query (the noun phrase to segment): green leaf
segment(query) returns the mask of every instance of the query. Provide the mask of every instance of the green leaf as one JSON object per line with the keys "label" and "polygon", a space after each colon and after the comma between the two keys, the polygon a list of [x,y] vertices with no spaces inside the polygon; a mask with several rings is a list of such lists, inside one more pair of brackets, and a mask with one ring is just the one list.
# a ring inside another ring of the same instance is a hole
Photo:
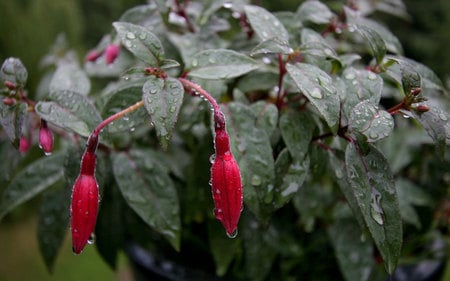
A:
{"label": "green leaf", "polygon": [[[103,101],[103,110],[102,115],[106,118],[134,104],[142,99],[142,89],[146,79],[140,79],[129,82],[129,81],[121,83],[113,84],[108,92],[102,97]],[[138,126],[143,124],[149,119],[146,111],[144,108],[140,108],[125,116],[111,123],[106,127],[109,133],[115,133],[128,131],[132,130]]]}
{"label": "green leaf", "polygon": [[313,121],[306,112],[293,111],[289,111],[283,113],[280,118],[279,125],[280,131],[284,141],[291,155],[294,159],[299,161],[303,160],[306,155],[308,151],[309,145],[311,141],[313,132],[315,127]]}
{"label": "green leaf", "polygon": [[310,161],[311,160],[307,157],[300,159],[291,157],[290,153],[287,149],[283,149],[280,153],[275,163],[276,180],[275,193],[275,197],[274,202],[275,208],[280,208],[290,201],[294,197],[297,192],[302,186],[309,172]]}
{"label": "green leaf", "polygon": [[266,54],[270,53],[281,54],[288,54],[293,53],[294,50],[289,46],[288,42],[280,40],[278,37],[273,37],[275,38],[270,38],[261,42],[255,48],[254,47],[250,53],[251,57],[257,54]]}
{"label": "green leaf", "polygon": [[269,137],[273,134],[277,126],[278,116],[278,109],[274,104],[263,101],[259,101],[250,105],[250,106],[253,111],[257,117],[255,124],[258,128],[264,129]]}
{"label": "green leaf", "polygon": [[20,143],[20,139],[22,131],[22,126],[27,113],[27,105],[24,103],[18,103],[10,106],[6,105],[2,102],[0,104],[0,123],[3,127],[4,131],[10,140],[14,147],[18,148]]}
{"label": "green leaf", "polygon": [[356,221],[349,219],[338,219],[328,229],[329,240],[331,241],[340,269],[346,281],[352,281],[356,280],[365,281],[369,280],[372,271],[375,265],[373,254],[372,243],[366,239],[365,240],[361,239],[362,233]]}
{"label": "green leaf", "polygon": [[144,23],[149,20],[149,17],[160,17],[159,12],[154,5],[147,4],[149,5],[141,5],[135,6],[129,9],[123,13],[120,17],[119,21],[122,22],[126,22],[135,24]]}
{"label": "green leaf", "polygon": [[69,223],[70,189],[68,189],[65,181],[61,178],[56,184],[55,188],[45,193],[39,211],[39,217],[37,231],[40,252],[49,271],[53,272],[54,265],[59,251],[64,241],[65,236]]}
{"label": "green leaf", "polygon": [[359,70],[351,67],[344,70],[342,75],[345,86],[345,99],[343,105],[344,116],[349,117],[351,112],[356,105],[360,102],[367,100],[374,104],[379,104],[383,88],[383,79],[378,75],[370,71],[364,70]]}
{"label": "green leaf", "polygon": [[409,223],[415,226],[419,229],[421,228],[421,224],[420,219],[418,214],[414,208],[414,206],[432,206],[432,200],[429,195],[429,194],[413,183],[408,180],[402,178],[396,179],[396,185],[399,201],[400,210],[403,220],[407,223]]}
{"label": "green leaf", "polygon": [[128,154],[124,153],[118,153],[113,155],[113,168],[114,176],[121,192],[126,202],[139,216],[146,223],[165,237],[177,251],[180,247],[180,235],[181,227],[180,223],[178,195],[173,182],[165,170],[160,167],[160,163],[154,160],[152,150],[130,150]]}
{"label": "green leaf", "polygon": [[358,132],[364,134],[367,138],[368,142],[375,142],[388,136],[392,131],[394,127],[393,117],[387,111],[381,110],[374,104],[370,100],[366,100],[357,104],[353,109],[350,115],[349,122],[349,130],[353,132]]}
{"label": "green leaf", "polygon": [[24,170],[20,171],[11,181],[4,191],[0,199],[0,220],[9,212],[21,204],[27,201],[54,184],[63,178],[63,173],[61,168],[63,161],[63,153],[57,153],[40,159],[27,166]]}
{"label": "green leaf", "polygon": [[386,54],[386,46],[384,42],[382,37],[375,31],[369,27],[360,24],[356,24],[351,27],[363,37],[365,42],[369,45],[371,52],[376,61],[379,65],[381,64]]}
{"label": "green leaf", "polygon": [[232,150],[241,170],[241,174],[244,188],[244,201],[251,211],[260,219],[267,219],[269,208],[263,205],[272,202],[275,175],[274,160],[272,154],[272,149],[270,143],[270,139],[265,130],[255,126],[255,122],[257,117],[250,107],[239,103],[228,103],[223,109],[227,119],[227,129],[230,135]]}
{"label": "green leaf", "polygon": [[192,59],[192,66],[189,75],[195,77],[206,79],[228,79],[238,77],[258,68],[258,64],[256,61],[245,55],[232,50],[222,49],[213,49],[202,51],[194,55]]}
{"label": "green leaf", "polygon": [[3,82],[7,81],[15,84],[20,87],[24,87],[26,83],[28,77],[28,73],[25,67],[21,61],[20,59],[11,57],[4,61],[0,69],[0,80]]}
{"label": "green leaf", "polygon": [[400,254],[402,243],[402,224],[400,211],[395,187],[392,174],[387,161],[383,155],[373,146],[369,144],[367,153],[362,155],[360,149],[349,143],[346,150],[345,161],[348,179],[356,199],[358,206],[353,208],[359,210],[363,217],[366,225],[384,261],[388,273],[392,273],[396,267]]}
{"label": "green leaf", "polygon": [[88,99],[87,97],[78,93],[70,91],[63,91],[59,92],[51,92],[49,96],[53,101],[49,102],[38,102],[35,108],[37,114],[42,118],[62,128],[76,133],[86,137],[90,135],[91,132],[102,120],[98,112]]}
{"label": "green leaf", "polygon": [[102,197],[101,206],[99,210],[95,231],[96,239],[96,247],[99,253],[105,261],[112,269],[116,269],[119,250],[123,245],[125,238],[125,229],[123,221],[124,203],[118,187],[115,183],[110,184],[104,189]]}
{"label": "green leaf", "polygon": [[430,99],[429,101],[422,103],[430,108],[429,111],[421,113],[417,113],[414,111],[410,111],[414,117],[420,124],[434,141],[441,156],[445,155],[446,146],[448,125],[448,121],[450,117],[448,113],[444,111],[436,101]]}
{"label": "green leaf", "polygon": [[282,42],[289,42],[289,35],[287,31],[283,25],[278,18],[265,9],[259,6],[247,5],[244,9],[248,19],[252,28],[261,40],[261,41],[265,41],[272,38],[278,38]]}
{"label": "green leaf", "polygon": [[287,64],[286,68],[288,72],[301,92],[307,97],[310,102],[318,111],[325,120],[331,129],[335,132],[337,131],[339,115],[340,104],[338,95],[331,78],[328,74],[316,66],[302,63],[294,64]]}
{"label": "green leaf", "polygon": [[85,96],[89,94],[91,85],[90,86],[90,81],[85,72],[76,64],[60,64],[56,70],[53,76],[49,86],[49,91],[54,93],[58,92],[69,91],[78,93]]}
{"label": "green leaf", "polygon": [[298,9],[296,13],[301,22],[310,22],[318,24],[324,24],[329,23],[333,16],[333,14],[327,6],[319,1],[313,0],[309,0],[311,1],[306,1],[301,4]]}
{"label": "green leaf", "polygon": [[168,78],[164,79],[155,77],[150,77],[144,85],[142,90],[143,92],[143,99],[147,112],[149,113],[156,130],[157,135],[164,150],[167,150],[173,129],[178,118],[179,111],[183,101],[184,90],[182,85],[176,78]]}
{"label": "green leaf", "polygon": [[150,66],[159,66],[161,61],[164,59],[164,50],[162,45],[160,41],[157,36],[150,32],[148,29],[141,26],[125,22],[114,22],[113,25],[117,32],[124,46],[139,59],[146,63]]}
{"label": "green leaf", "polygon": [[373,20],[367,18],[363,18],[361,17],[353,21],[351,19],[351,22],[355,23],[359,26],[365,26],[365,27],[374,31],[379,34],[383,41],[386,47],[387,51],[388,51],[395,54],[399,54],[399,55],[403,53],[403,49],[399,40],[391,31],[384,26],[377,22]]}

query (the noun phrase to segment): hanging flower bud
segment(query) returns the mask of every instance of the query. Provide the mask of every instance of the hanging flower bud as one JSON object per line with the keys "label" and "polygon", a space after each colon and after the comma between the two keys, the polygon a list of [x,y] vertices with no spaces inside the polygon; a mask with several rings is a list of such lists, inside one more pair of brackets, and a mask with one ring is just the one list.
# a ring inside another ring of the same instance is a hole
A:
{"label": "hanging flower bud", "polygon": [[[235,237],[237,233],[237,226],[243,206],[243,198],[241,178],[239,166],[230,150],[229,140],[229,136],[224,127],[219,130],[216,125],[215,146],[215,158],[211,170],[211,179],[212,191],[215,208],[214,212],[215,216],[223,225],[229,237]],[[224,123],[218,126],[224,125]]]}
{"label": "hanging flower bud", "polygon": [[46,155],[50,155],[52,153],[53,149],[53,145],[54,141],[52,132],[48,127],[47,123],[45,120],[41,120],[41,124],[39,130],[39,145]]}
{"label": "hanging flower bud", "polygon": [[105,51],[105,59],[107,64],[110,64],[114,62],[118,56],[120,51],[120,46],[115,44],[112,44],[108,46]]}
{"label": "hanging flower bud", "polygon": [[96,50],[91,50],[86,56],[85,60],[90,62],[94,62],[104,53]]}
{"label": "hanging flower bud", "polygon": [[95,178],[95,173],[96,157],[95,152],[98,139],[96,138],[90,138],[87,145],[87,148],[81,160],[81,170],[79,175],[75,181],[72,191],[71,206],[70,210],[71,214],[72,249],[75,254],[79,254],[90,240],[90,239],[95,227],[97,217],[99,202],[99,191],[97,182]]}
{"label": "hanging flower bud", "polygon": [[23,136],[21,136],[19,142],[19,150],[21,153],[25,153],[30,149],[31,145],[30,140]]}

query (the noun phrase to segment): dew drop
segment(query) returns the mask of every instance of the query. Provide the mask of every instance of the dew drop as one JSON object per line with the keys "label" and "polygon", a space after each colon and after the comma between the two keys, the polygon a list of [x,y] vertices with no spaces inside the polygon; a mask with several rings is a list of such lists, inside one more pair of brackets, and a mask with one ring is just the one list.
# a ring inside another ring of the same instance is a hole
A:
{"label": "dew drop", "polygon": [[380,136],[375,132],[370,132],[369,135],[370,138],[372,139],[376,139]]}
{"label": "dew drop", "polygon": [[128,116],[124,116],[123,119],[125,121],[129,121],[129,117]]}
{"label": "dew drop", "polygon": [[368,79],[373,80],[374,80],[378,77],[377,76],[375,73],[371,72],[369,72],[368,77]]}
{"label": "dew drop", "polygon": [[136,35],[135,34],[131,32],[127,32],[126,37],[126,38],[131,39],[131,40],[136,39]]}
{"label": "dew drop", "polygon": [[439,117],[442,121],[447,121],[448,120],[447,116],[443,113],[441,113],[440,112]]}
{"label": "dew drop", "polygon": [[130,132],[134,132],[136,130],[135,127],[131,127],[130,130]]}
{"label": "dew drop", "polygon": [[270,64],[271,62],[270,58],[268,57],[263,57],[262,60],[263,63],[266,64]]}
{"label": "dew drop", "polygon": [[171,106],[169,110],[172,114],[173,113],[176,111],[176,107],[175,106]]}
{"label": "dew drop", "polygon": [[227,238],[231,238],[232,239],[237,237],[238,231],[236,228],[232,233],[225,232],[227,233],[225,234],[229,237]]}
{"label": "dew drop", "polygon": [[251,179],[251,184],[254,186],[258,186],[262,184],[262,180],[260,176],[258,175],[253,175]]}
{"label": "dew drop", "polygon": [[213,164],[215,160],[216,156],[215,154],[212,154],[209,158],[210,163]]}
{"label": "dew drop", "polygon": [[91,245],[95,243],[96,239],[96,235],[94,233],[90,233],[92,234],[90,235],[88,240],[87,241],[88,244]]}
{"label": "dew drop", "polygon": [[345,79],[350,80],[354,79],[356,76],[354,72],[349,72],[345,75]]}
{"label": "dew drop", "polygon": [[198,60],[197,59],[193,59],[192,62],[192,66],[194,67],[198,66]]}
{"label": "dew drop", "polygon": [[320,89],[321,88],[316,88],[318,87],[314,88],[313,88],[310,93],[310,95],[314,98],[318,99],[322,99],[323,97],[322,93]]}
{"label": "dew drop", "polygon": [[225,2],[223,5],[224,8],[231,9],[233,7],[233,3],[231,2]]}
{"label": "dew drop", "polygon": [[216,59],[214,57],[210,57],[208,60],[209,62],[213,64],[216,63]]}
{"label": "dew drop", "polygon": [[139,36],[139,37],[141,40],[145,40],[147,38],[147,34],[145,33],[141,33]]}

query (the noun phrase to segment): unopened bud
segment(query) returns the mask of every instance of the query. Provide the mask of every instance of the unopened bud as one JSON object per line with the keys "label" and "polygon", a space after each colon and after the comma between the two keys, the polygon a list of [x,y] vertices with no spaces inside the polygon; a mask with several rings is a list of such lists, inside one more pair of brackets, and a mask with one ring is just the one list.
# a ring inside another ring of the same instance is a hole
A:
{"label": "unopened bud", "polygon": [[10,105],[8,106],[13,105],[17,102],[16,101],[15,99],[6,97],[7,98],[3,98],[3,100],[2,100],[5,105]]}
{"label": "unopened bud", "polygon": [[16,88],[16,84],[10,81],[4,81],[4,85],[10,90],[15,90]]}
{"label": "unopened bud", "polygon": [[91,50],[86,56],[85,60],[91,62],[95,62],[102,54],[103,53],[96,50]]}
{"label": "unopened bud", "polygon": [[118,56],[120,51],[120,46],[118,45],[112,44],[108,46],[105,51],[105,59],[107,64],[110,64],[114,62]]}
{"label": "unopened bud", "polygon": [[21,153],[25,153],[30,149],[31,145],[30,140],[23,136],[21,136],[19,142],[19,150]]}
{"label": "unopened bud", "polygon": [[238,223],[243,206],[243,196],[240,169],[233,155],[229,149],[229,137],[226,131],[224,130],[216,130],[215,141],[216,154],[211,169],[211,179],[212,193],[215,207],[214,212],[215,216],[223,225],[229,237],[235,237]]}
{"label": "unopened bud", "polygon": [[412,88],[410,91],[411,95],[413,96],[417,96],[421,93],[422,89],[420,88]]}
{"label": "unopened bud", "polygon": [[42,120],[41,123],[39,130],[39,145],[46,155],[50,155],[52,153],[53,149],[54,140],[52,131],[48,128],[47,122],[44,120]]}
{"label": "unopened bud", "polygon": [[418,105],[415,109],[417,112],[421,113],[428,112],[430,110],[429,106],[422,104]]}

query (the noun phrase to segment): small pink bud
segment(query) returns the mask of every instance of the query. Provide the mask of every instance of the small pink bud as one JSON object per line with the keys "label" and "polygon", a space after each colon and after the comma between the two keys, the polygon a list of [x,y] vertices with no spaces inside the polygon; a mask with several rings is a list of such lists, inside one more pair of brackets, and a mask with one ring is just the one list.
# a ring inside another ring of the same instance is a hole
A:
{"label": "small pink bud", "polygon": [[429,106],[422,104],[421,104],[416,107],[416,111],[420,113],[428,112],[430,110]]}
{"label": "small pink bud", "polygon": [[102,54],[103,53],[96,50],[91,50],[86,56],[85,60],[91,62],[95,62]]}
{"label": "small pink bud", "polygon": [[215,208],[214,212],[215,216],[223,225],[229,237],[235,237],[237,232],[237,226],[243,206],[243,196],[240,169],[233,155],[230,150],[229,143],[229,136],[224,128],[216,130],[215,141],[215,146],[216,152],[214,161],[211,168],[211,180],[212,192]]}
{"label": "small pink bud", "polygon": [[83,156],[81,163],[81,171],[75,182],[72,190],[71,207],[70,209],[71,217],[72,249],[75,254],[79,254],[88,242],[95,228],[99,203],[99,191],[97,182],[95,178],[95,166],[96,158],[95,153],[86,151]]}
{"label": "small pink bud", "polygon": [[118,45],[112,44],[108,46],[105,51],[105,59],[107,64],[110,64],[114,62],[118,56],[120,51],[120,46]]}
{"label": "small pink bud", "polygon": [[47,123],[44,119],[43,121],[42,119],[41,124],[39,131],[39,145],[46,155],[50,155],[52,153],[54,141],[52,132],[48,127]]}
{"label": "small pink bud", "polygon": [[15,90],[16,88],[16,84],[10,81],[4,81],[4,85],[10,90]]}
{"label": "small pink bud", "polygon": [[3,104],[8,105],[14,105],[16,102],[16,100],[12,98],[5,97],[2,101],[3,101]]}
{"label": "small pink bud", "polygon": [[30,149],[31,145],[30,140],[26,138],[23,136],[20,137],[19,146],[19,150],[21,153],[25,153]]}

